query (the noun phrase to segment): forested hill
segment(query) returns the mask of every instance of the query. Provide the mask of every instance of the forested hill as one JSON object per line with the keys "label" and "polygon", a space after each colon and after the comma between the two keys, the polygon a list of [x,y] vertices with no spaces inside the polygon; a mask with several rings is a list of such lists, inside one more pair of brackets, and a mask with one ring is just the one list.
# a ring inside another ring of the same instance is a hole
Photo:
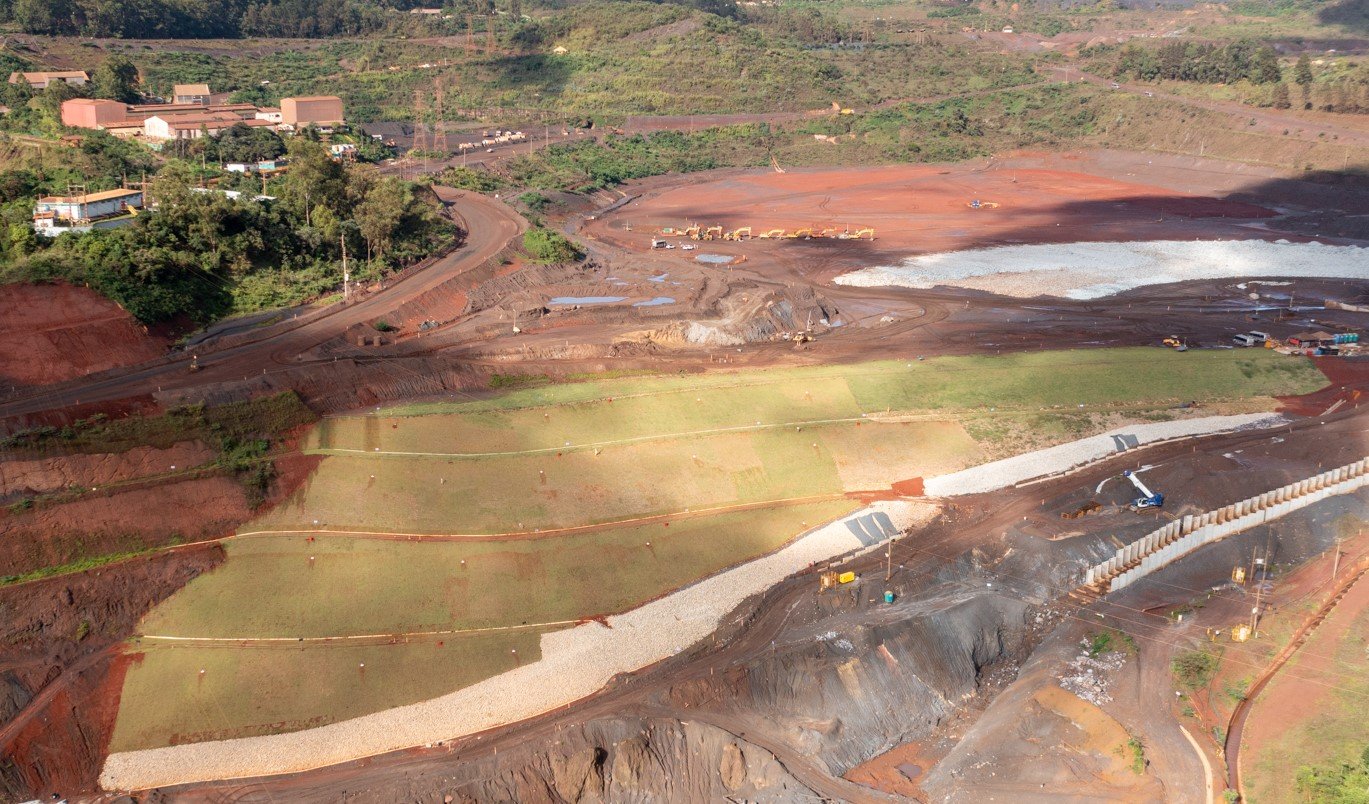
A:
{"label": "forested hill", "polygon": [[0,0],[0,23],[14,22],[27,33],[132,38],[199,38],[253,36],[284,37],[318,37],[365,34],[384,30],[408,17],[408,8],[442,4],[420,0]]}

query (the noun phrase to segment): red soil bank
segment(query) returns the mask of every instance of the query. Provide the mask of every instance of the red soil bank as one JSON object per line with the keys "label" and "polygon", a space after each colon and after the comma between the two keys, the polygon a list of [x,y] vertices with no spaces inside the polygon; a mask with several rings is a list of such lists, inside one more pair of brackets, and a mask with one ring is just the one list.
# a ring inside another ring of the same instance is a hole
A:
{"label": "red soil bank", "polygon": [[0,382],[24,386],[50,384],[115,367],[152,359],[164,353],[165,343],[151,336],[132,316],[116,304],[87,288],[60,284],[29,285],[18,284],[0,286],[0,367]]}

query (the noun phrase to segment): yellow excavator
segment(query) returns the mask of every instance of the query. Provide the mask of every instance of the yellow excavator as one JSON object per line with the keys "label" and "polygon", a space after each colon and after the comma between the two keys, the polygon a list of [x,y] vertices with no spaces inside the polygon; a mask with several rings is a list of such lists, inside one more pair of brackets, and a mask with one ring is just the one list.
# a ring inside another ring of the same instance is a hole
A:
{"label": "yellow excavator", "polygon": [[695,240],[699,239],[700,226],[694,225],[682,230],[683,235]]}
{"label": "yellow excavator", "polygon": [[1167,347],[1175,349],[1178,351],[1187,351],[1188,348],[1184,341],[1177,336],[1172,335],[1163,339],[1163,344]]}
{"label": "yellow excavator", "polygon": [[723,239],[730,241],[735,241],[752,238],[752,227],[746,226],[724,234]]}
{"label": "yellow excavator", "polygon": [[720,225],[716,225],[707,228],[702,234],[701,239],[706,241],[719,240],[723,239],[723,227]]}
{"label": "yellow excavator", "polygon": [[875,229],[871,227],[872,228],[864,228],[857,231],[852,235],[852,239],[859,239],[868,235],[868,239],[872,241],[875,239]]}
{"label": "yellow excavator", "polygon": [[813,230],[810,228],[804,228],[785,235],[786,238],[793,239],[811,239],[813,236]]}
{"label": "yellow excavator", "polygon": [[785,236],[785,230],[781,229],[773,229],[758,235],[758,238],[762,239],[781,238]]}

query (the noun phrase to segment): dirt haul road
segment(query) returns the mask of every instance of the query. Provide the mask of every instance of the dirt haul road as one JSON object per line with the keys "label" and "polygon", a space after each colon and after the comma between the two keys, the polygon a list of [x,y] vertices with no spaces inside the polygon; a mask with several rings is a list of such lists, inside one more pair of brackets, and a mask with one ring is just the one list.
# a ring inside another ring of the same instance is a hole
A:
{"label": "dirt haul road", "polygon": [[467,233],[464,244],[428,267],[402,279],[350,306],[336,305],[301,326],[289,321],[263,331],[261,338],[216,352],[208,351],[200,358],[200,371],[190,372],[191,355],[185,355],[168,363],[130,369],[125,373],[106,379],[74,382],[43,388],[0,406],[0,420],[78,405],[149,396],[155,392],[206,387],[260,375],[267,366],[292,363],[294,357],[346,332],[350,327],[370,325],[375,319],[479,266],[499,253],[527,225],[523,218],[498,201],[478,195],[439,187],[438,194]]}

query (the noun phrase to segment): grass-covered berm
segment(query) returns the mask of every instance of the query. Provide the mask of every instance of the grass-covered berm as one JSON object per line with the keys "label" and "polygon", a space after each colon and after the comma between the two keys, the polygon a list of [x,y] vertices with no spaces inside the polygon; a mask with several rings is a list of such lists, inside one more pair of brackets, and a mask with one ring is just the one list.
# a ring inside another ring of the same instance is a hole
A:
{"label": "grass-covered berm", "polygon": [[1031,429],[1049,441],[1068,441],[1116,423],[1189,415],[1178,404],[1200,401],[1200,414],[1230,405],[1269,410],[1274,395],[1306,393],[1326,383],[1308,360],[1266,353],[1139,348],[903,361],[691,375],[621,376],[562,384],[527,376],[510,391],[484,400],[416,405],[323,420],[304,441],[303,450],[325,456],[315,474],[294,496],[226,541],[228,560],[147,615],[142,624],[141,659],[128,673],[112,750],[125,751],[191,741],[295,730],[438,696],[537,657],[538,634],[627,609],[779,548],[804,531],[860,507],[855,491],[888,495],[897,481],[946,473],[986,460],[1016,430]]}

